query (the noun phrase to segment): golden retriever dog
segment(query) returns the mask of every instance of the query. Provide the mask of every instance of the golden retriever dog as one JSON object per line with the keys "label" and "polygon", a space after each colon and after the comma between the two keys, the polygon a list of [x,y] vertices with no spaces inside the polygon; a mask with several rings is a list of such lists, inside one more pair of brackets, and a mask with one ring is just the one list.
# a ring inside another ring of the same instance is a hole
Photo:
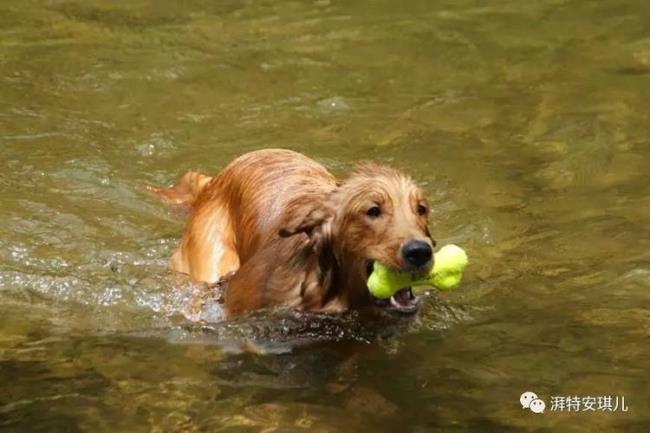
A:
{"label": "golden retriever dog", "polygon": [[418,302],[409,288],[400,291],[387,301],[375,300],[367,289],[366,282],[375,260],[395,269],[420,274],[427,274],[432,267],[434,242],[428,228],[429,207],[422,191],[411,178],[394,169],[372,163],[359,164],[347,179],[339,181],[320,164],[297,152],[280,149],[267,149],[247,153],[234,160],[214,178],[190,171],[173,187],[154,191],[171,203],[189,208],[190,216],[180,245],[171,258],[171,269],[190,275],[193,280],[215,283],[225,278],[225,313],[230,317],[266,307],[283,306],[315,312],[338,312],[375,304],[403,313],[415,313]]}

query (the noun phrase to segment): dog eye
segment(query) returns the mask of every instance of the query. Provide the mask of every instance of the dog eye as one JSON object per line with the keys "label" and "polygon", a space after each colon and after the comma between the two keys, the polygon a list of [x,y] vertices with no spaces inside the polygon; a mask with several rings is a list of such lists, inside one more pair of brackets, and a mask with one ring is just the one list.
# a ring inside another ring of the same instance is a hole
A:
{"label": "dog eye", "polygon": [[422,205],[418,205],[417,207],[417,211],[418,215],[423,216],[427,214],[427,210],[426,206]]}
{"label": "dog eye", "polygon": [[381,214],[381,210],[379,206],[373,206],[366,211],[366,215],[371,218],[378,218]]}

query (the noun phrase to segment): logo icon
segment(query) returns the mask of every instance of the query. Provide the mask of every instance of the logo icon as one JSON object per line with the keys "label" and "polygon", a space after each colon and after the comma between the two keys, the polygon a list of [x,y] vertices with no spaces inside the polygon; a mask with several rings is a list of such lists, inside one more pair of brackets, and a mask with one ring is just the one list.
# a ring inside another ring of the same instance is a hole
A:
{"label": "logo icon", "polygon": [[543,413],[546,407],[545,402],[539,398],[535,393],[530,391],[525,391],[527,392],[522,393],[520,397],[520,402],[523,409],[530,409],[534,413]]}
{"label": "logo icon", "polygon": [[530,410],[535,413],[539,414],[544,412],[546,406],[544,401],[538,398],[530,402]]}

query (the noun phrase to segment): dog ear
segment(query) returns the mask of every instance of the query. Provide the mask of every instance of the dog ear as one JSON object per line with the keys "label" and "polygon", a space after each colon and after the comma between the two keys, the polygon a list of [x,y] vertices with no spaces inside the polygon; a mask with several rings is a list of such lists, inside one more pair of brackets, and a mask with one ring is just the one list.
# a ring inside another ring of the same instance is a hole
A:
{"label": "dog ear", "polygon": [[302,200],[291,203],[288,207],[289,211],[281,226],[279,233],[280,237],[289,237],[301,233],[305,233],[310,237],[329,220],[333,217],[333,213],[324,203],[314,203],[313,198],[308,201]]}

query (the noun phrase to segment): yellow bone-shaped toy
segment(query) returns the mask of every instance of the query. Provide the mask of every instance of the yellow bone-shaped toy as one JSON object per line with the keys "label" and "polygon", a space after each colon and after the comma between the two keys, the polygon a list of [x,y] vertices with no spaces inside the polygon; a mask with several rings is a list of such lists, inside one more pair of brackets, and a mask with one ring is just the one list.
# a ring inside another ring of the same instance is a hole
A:
{"label": "yellow bone-shaped toy", "polygon": [[408,272],[400,272],[392,270],[378,262],[374,263],[372,272],[367,281],[367,286],[371,294],[376,298],[385,299],[389,298],[402,289],[414,286],[432,286],[440,290],[452,290],[459,286],[465,268],[468,262],[467,255],[463,249],[455,245],[445,245],[434,256],[434,264],[429,275],[423,278],[414,279],[412,274]]}

